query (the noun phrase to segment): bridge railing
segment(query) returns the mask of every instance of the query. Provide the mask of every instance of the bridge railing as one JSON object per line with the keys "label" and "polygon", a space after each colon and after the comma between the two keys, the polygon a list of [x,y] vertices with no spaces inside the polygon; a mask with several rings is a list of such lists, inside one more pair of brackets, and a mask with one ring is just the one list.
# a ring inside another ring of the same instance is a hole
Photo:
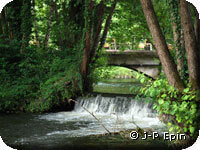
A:
{"label": "bridge railing", "polygon": [[[115,50],[134,50],[132,49],[136,50],[139,49],[137,50],[141,50],[141,49],[141,48],[136,47],[131,43],[118,43],[113,42],[109,43],[105,43],[104,48],[107,49],[112,50],[110,49]],[[152,51],[153,50],[152,46],[153,47],[151,43],[146,43],[145,45],[144,43],[144,48],[142,48],[142,49],[147,50],[148,50]]]}

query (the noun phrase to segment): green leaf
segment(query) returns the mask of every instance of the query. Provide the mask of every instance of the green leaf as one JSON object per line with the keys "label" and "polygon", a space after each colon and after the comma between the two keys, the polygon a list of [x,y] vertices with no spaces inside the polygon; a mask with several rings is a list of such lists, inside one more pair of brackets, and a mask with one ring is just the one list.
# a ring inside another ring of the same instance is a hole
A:
{"label": "green leaf", "polygon": [[192,134],[193,134],[195,130],[196,129],[192,126],[191,125],[189,129]]}
{"label": "green leaf", "polygon": [[174,129],[172,126],[169,130],[169,132],[172,132]]}
{"label": "green leaf", "polygon": [[178,120],[177,118],[178,123],[182,123],[180,122],[182,121],[180,117]]}
{"label": "green leaf", "polygon": [[184,101],[181,105],[182,108],[185,109],[187,107],[188,103]]}
{"label": "green leaf", "polygon": [[189,112],[191,112],[191,114],[195,114],[197,110],[198,109],[193,109]]}
{"label": "green leaf", "polygon": [[162,94],[161,97],[164,98],[168,96],[166,94]]}
{"label": "green leaf", "polygon": [[175,114],[175,110],[173,110],[169,112],[171,113],[169,114],[174,115]]}
{"label": "green leaf", "polygon": [[168,122],[168,126],[171,126],[173,124],[170,122]]}
{"label": "green leaf", "polygon": [[185,93],[189,92],[189,88],[187,88],[185,89],[184,90]]}
{"label": "green leaf", "polygon": [[156,109],[158,111],[160,111],[161,107],[160,109],[160,106],[157,106]]}
{"label": "green leaf", "polygon": [[178,131],[179,127],[180,126],[175,126],[175,130],[176,128]]}
{"label": "green leaf", "polygon": [[143,84],[145,82],[145,78],[143,78],[139,81]]}
{"label": "green leaf", "polygon": [[163,99],[159,99],[158,102],[159,104],[163,104],[164,102],[164,100]]}
{"label": "green leaf", "polygon": [[192,104],[191,108],[193,109],[197,107],[197,105],[196,104]]}
{"label": "green leaf", "polygon": [[183,98],[181,99],[185,100],[189,100],[190,96],[191,95],[185,95],[181,97]]}
{"label": "green leaf", "polygon": [[184,132],[187,132],[188,130],[188,128],[184,127]]}

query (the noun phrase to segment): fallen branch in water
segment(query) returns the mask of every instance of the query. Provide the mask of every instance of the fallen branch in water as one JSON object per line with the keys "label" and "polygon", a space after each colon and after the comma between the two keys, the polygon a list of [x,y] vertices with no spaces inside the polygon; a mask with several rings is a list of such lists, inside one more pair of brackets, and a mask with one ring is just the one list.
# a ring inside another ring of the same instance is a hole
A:
{"label": "fallen branch in water", "polygon": [[68,101],[70,104],[70,101],[76,102],[75,103],[80,105],[83,109],[93,116],[99,123],[110,135],[111,133],[102,123],[97,117],[83,106],[77,101],[72,99],[69,99]]}
{"label": "fallen branch in water", "polygon": [[132,122],[136,127],[136,131],[143,136],[144,136],[144,130],[137,125],[134,120],[133,115],[132,117]]}

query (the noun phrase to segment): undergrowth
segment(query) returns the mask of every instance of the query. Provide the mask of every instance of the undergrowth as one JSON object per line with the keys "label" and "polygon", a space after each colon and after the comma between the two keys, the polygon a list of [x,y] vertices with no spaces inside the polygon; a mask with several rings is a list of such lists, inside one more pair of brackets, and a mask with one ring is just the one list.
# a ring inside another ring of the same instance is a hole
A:
{"label": "undergrowth", "polygon": [[158,111],[160,120],[169,126],[169,131],[170,133],[174,133],[178,132],[180,133],[184,133],[194,139],[198,136],[199,126],[200,122],[199,121],[200,115],[199,106],[199,95],[198,91],[192,91],[189,85],[181,92],[177,91],[176,89],[169,85],[167,80],[165,76],[163,75],[162,74],[160,78],[158,78],[154,81],[150,80],[152,79],[148,79],[142,75],[138,75],[137,77],[143,85],[142,87],[135,89],[136,88],[132,88],[138,92],[138,96],[142,96],[145,97],[148,102],[153,100],[154,104],[153,110],[154,109]]}
{"label": "undergrowth", "polygon": [[[63,51],[57,51],[49,49],[49,50],[44,52],[37,48],[33,46],[31,47],[27,47],[24,53],[19,55],[18,53],[10,53],[13,49],[12,45],[9,47],[4,48],[6,53],[1,53],[2,57],[0,57],[0,72],[1,76],[0,81],[0,111],[5,112],[28,111],[35,112],[39,112],[50,111],[53,107],[61,105],[69,98],[73,97],[81,93],[81,77],[79,69],[79,62],[77,61],[76,56],[72,57],[65,57],[69,50]],[[76,55],[75,53],[70,55]]]}

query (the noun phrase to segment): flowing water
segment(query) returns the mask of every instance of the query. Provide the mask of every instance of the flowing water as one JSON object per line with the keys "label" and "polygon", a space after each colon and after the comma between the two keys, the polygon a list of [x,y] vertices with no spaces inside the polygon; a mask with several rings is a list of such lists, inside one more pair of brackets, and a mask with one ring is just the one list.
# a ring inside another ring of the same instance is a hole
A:
{"label": "flowing water", "polygon": [[95,118],[81,107],[81,105],[96,116],[109,131],[117,131],[127,129],[135,128],[134,123],[138,125],[139,127],[144,128],[150,128],[158,130],[162,127],[162,125],[157,117],[157,114],[151,109],[153,104],[148,104],[144,103],[144,100],[140,101],[140,102],[132,100],[132,97],[122,97],[118,96],[114,97],[102,97],[100,94],[96,97],[88,98],[81,98],[77,101],[81,104],[75,106],[75,110],[72,112],[62,112],[51,114],[43,115],[39,118],[50,121],[56,121],[61,124],[69,122],[73,123],[76,128],[75,130],[70,130],[58,131],[47,134],[49,135],[64,134],[68,136],[82,136],[96,134],[101,134],[106,132],[105,130]]}
{"label": "flowing water", "polygon": [[[31,149],[36,146],[40,146],[41,149],[55,149],[61,145],[70,146],[76,145],[81,142],[87,142],[88,139],[84,136],[90,135],[94,135],[106,133],[106,131],[99,122],[100,121],[109,131],[114,132],[127,129],[132,129],[136,128],[135,124],[142,128],[149,128],[160,133],[167,128],[159,121],[157,113],[152,109],[153,105],[152,103],[145,103],[145,99],[136,100],[132,97],[124,96],[103,96],[99,93],[97,96],[82,98],[78,98],[77,101],[81,104],[76,104],[74,110],[70,112],[64,112],[41,114],[12,114],[8,115],[2,114],[0,116],[0,134],[5,142],[13,147]],[[84,111],[83,106],[100,120],[98,121],[90,114],[85,110]]]}
{"label": "flowing water", "polygon": [[139,80],[133,79],[108,79],[110,80],[106,80],[99,82],[98,83],[94,85],[94,92],[100,93],[104,93],[119,94],[133,94],[133,91],[132,93],[131,89],[133,86],[133,84],[135,89],[137,87],[142,85],[137,81]]}

